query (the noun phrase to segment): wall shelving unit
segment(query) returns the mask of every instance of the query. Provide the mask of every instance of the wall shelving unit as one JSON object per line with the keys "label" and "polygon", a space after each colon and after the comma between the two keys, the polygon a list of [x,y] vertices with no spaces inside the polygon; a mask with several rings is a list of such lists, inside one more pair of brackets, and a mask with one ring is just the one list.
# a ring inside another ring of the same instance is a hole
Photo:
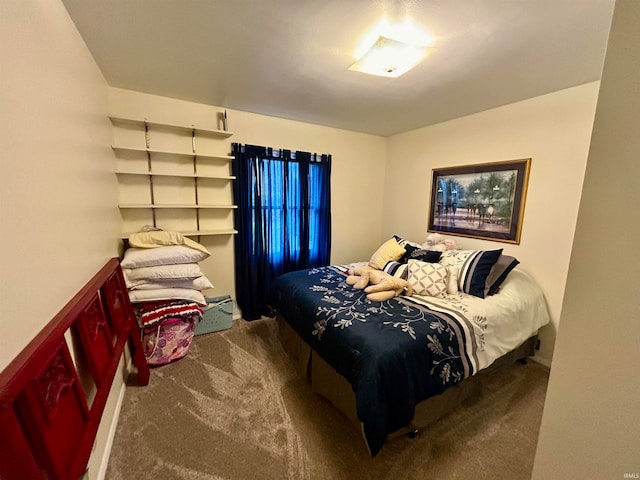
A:
{"label": "wall shelving unit", "polygon": [[[177,230],[172,227],[166,227],[158,216],[158,212],[175,211],[169,218],[174,221],[187,211],[195,212],[195,216],[184,219],[187,224],[194,219],[192,228],[177,229],[186,236],[232,235],[238,233],[233,226],[232,216],[223,221],[208,218],[206,227],[201,221],[201,211],[231,211],[238,207],[226,202],[232,198],[232,183],[235,177],[229,174],[230,163],[235,158],[230,155],[219,155],[197,151],[198,138],[225,139],[232,135],[230,131],[169,123],[165,123],[136,118],[117,116],[110,116],[114,129],[124,129],[128,135],[128,141],[116,140],[112,146],[118,160],[118,166],[115,171],[122,187],[125,177],[146,178],[149,201],[121,202],[118,206],[125,217],[128,212],[139,210],[149,210],[151,214],[151,223],[155,227]],[[186,179],[193,182],[190,188],[192,200],[184,202],[184,195],[176,203],[167,201],[166,194],[164,201],[157,201],[157,186],[153,179],[159,182],[165,179]],[[203,182],[221,182],[227,201],[219,202],[202,202]],[[212,173],[205,168],[205,163],[226,164],[224,173],[218,173],[220,169]],[[166,148],[167,142],[154,142],[153,139],[163,140],[163,136],[173,141],[171,148]],[[163,169],[157,170],[153,167],[161,160],[164,165]],[[137,146],[143,138],[143,146]],[[128,238],[129,234],[125,233],[122,238]],[[142,188],[143,183],[138,183],[138,188]],[[190,164],[189,172],[184,170]],[[176,169],[172,168],[172,161]]]}

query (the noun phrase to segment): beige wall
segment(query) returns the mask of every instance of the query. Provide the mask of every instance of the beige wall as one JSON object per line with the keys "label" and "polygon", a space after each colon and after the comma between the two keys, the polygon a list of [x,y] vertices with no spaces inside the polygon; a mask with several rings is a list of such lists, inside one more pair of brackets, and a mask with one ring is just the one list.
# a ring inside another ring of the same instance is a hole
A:
{"label": "beige wall", "polygon": [[504,252],[517,257],[521,262],[520,268],[530,272],[543,287],[553,321],[540,334],[542,345],[538,355],[543,362],[550,362],[557,329],[588,149],[598,89],[597,83],[591,83],[398,135],[389,138],[383,218],[383,236],[398,234],[422,243],[426,236],[428,209],[432,168],[526,158],[533,158],[520,245],[515,245],[456,237],[458,244],[464,248],[504,248]]}
{"label": "beige wall", "polygon": [[[332,263],[342,263],[363,259],[375,250],[379,243],[381,228],[382,192],[384,185],[384,167],[386,159],[386,139],[379,137],[278,118],[231,110],[227,110],[230,131],[234,133],[229,139],[222,140],[200,141],[206,153],[226,155],[230,153],[232,142],[332,154]],[[173,99],[115,88],[109,88],[109,109],[111,114],[152,120],[160,122],[193,125],[210,128],[218,128],[217,115],[222,109],[218,107]],[[233,240],[231,236],[201,237],[201,242],[211,250],[212,256],[200,265],[216,287],[215,294],[234,293],[233,254]],[[370,193],[363,199],[364,185]]]}
{"label": "beige wall", "polygon": [[109,258],[117,255],[117,244],[120,225],[116,207],[117,193],[109,144],[109,122],[106,116],[106,83],[61,3],[46,1],[16,1],[2,2],[2,55],[0,136],[2,135],[1,243],[4,254],[0,257],[2,280],[0,330],[0,369],[5,366]]}
{"label": "beige wall", "polygon": [[[0,190],[0,248],[3,253],[0,259],[0,370],[4,368],[40,330],[111,257],[116,256],[120,223],[115,205],[117,194],[109,146],[110,134],[107,110],[106,83],[62,4],[57,1],[41,1],[3,0],[0,9],[0,44],[2,63],[0,78],[0,130],[2,150],[2,186]],[[105,413],[105,427],[101,427],[96,449],[99,453],[95,462],[99,463],[113,412],[113,407]],[[95,478],[97,467],[93,467],[91,476]]]}
{"label": "beige wall", "polygon": [[640,115],[640,3],[636,0],[617,0],[606,57],[570,264],[559,331],[544,411],[533,473],[533,479],[572,478],[587,480],[633,478],[640,476],[640,302],[640,251],[636,245],[640,230],[637,213],[640,209],[640,193],[637,182],[640,177]]}
{"label": "beige wall", "polygon": [[[3,175],[0,193],[0,219],[3,256],[0,262],[0,370],[5,366],[117,249],[122,222],[117,209],[118,191],[111,148],[112,129],[106,112],[147,116],[161,121],[216,126],[215,107],[109,88],[60,2],[4,0],[0,14],[3,72],[0,76],[2,167]],[[543,332],[542,358],[550,359],[561,306],[598,88],[598,84],[589,84],[396,136],[387,139],[276,118],[229,110],[230,129],[237,133],[226,143],[225,154],[231,141],[332,154],[333,263],[365,259],[385,237],[395,233],[420,241],[425,237],[430,171],[434,167],[528,157],[533,160],[521,246],[504,246],[542,283],[555,322]],[[612,252],[639,232],[628,233],[628,217],[622,209],[606,211],[607,225],[587,223],[601,196],[600,183],[617,184],[620,172],[637,167],[629,156],[639,148],[622,145],[616,151],[605,150],[611,130],[605,129],[610,117],[603,117],[594,139],[590,171],[572,265],[587,265],[592,256],[602,258],[602,247]],[[567,381],[587,359],[592,361],[584,372],[600,371],[601,380],[620,366],[583,358],[583,353],[599,351],[598,334],[609,334],[600,318],[623,320],[639,316],[628,304],[616,304],[616,312],[587,317],[590,348],[572,339],[583,338],[581,300],[591,275],[576,267],[571,273],[564,316],[558,371],[553,370],[550,394],[551,405],[561,401],[573,384]],[[561,439],[562,417],[572,407],[564,405],[546,410],[536,470],[540,478],[550,478],[545,469],[555,466],[556,458],[549,453]],[[212,238],[220,272],[213,274],[222,289],[232,291],[232,251],[230,238]],[[106,433],[116,408],[113,398],[103,421],[90,474],[95,479]],[[637,264],[637,257],[615,268],[621,277],[610,283],[612,299],[618,284],[631,288],[636,277],[624,267]],[[636,335],[623,336],[622,353],[637,356]],[[626,399],[632,398],[621,374],[612,376],[611,384]],[[625,233],[609,238],[612,211],[620,217],[617,224],[625,225]],[[493,248],[498,243],[459,239],[464,247]],[[593,383],[590,376],[578,376],[580,393]],[[614,126],[637,126],[637,117],[630,116]],[[604,159],[621,163],[618,169],[603,169]],[[617,88],[614,82],[602,91],[612,98]],[[625,415],[609,429],[624,428]],[[596,238],[597,252],[590,252],[589,239]],[[598,311],[598,302],[583,307]],[[610,272],[611,264],[601,265],[603,272]],[[629,195],[620,204],[636,201]],[[118,381],[113,395],[121,393]],[[618,337],[610,343],[620,346]]]}

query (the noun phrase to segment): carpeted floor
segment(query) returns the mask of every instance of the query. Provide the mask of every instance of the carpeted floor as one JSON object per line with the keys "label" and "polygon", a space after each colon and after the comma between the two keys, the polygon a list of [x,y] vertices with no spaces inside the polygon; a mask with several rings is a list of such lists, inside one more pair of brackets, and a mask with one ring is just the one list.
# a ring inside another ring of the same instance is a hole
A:
{"label": "carpeted floor", "polygon": [[235,321],[233,329],[196,337],[187,357],[173,364],[153,369],[149,387],[127,387],[106,478],[110,480],[149,479],[159,480],[332,479],[472,479],[513,480],[530,479],[548,378],[548,369],[532,362],[525,365],[515,364],[484,378],[483,397],[466,403],[412,439],[404,436],[389,440],[375,458],[370,457],[357,429],[327,401],[313,393],[304,378],[298,375],[279,342],[275,321],[265,319],[253,322]]}

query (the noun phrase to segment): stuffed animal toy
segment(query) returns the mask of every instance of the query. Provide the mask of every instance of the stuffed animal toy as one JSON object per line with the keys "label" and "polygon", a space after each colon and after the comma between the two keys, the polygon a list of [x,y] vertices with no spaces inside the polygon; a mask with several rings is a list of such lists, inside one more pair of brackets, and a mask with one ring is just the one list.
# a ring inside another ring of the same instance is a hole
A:
{"label": "stuffed animal toy", "polygon": [[428,250],[438,251],[443,252],[449,250],[457,249],[457,245],[455,240],[446,237],[438,233],[432,233],[428,235],[425,243],[421,245],[421,248]]}
{"label": "stuffed animal toy", "polygon": [[381,302],[400,295],[410,296],[414,292],[406,280],[394,277],[382,271],[366,266],[349,270],[349,275],[346,280],[348,284],[352,285],[357,289],[364,289],[369,300]]}

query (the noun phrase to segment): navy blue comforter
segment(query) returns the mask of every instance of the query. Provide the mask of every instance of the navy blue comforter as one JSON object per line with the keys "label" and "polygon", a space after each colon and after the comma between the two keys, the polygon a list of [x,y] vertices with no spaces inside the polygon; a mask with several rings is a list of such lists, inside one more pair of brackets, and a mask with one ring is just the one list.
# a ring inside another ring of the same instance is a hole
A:
{"label": "navy blue comforter", "polygon": [[270,291],[269,302],[319,355],[350,382],[356,397],[357,410],[371,455],[375,456],[381,448],[388,434],[409,424],[413,418],[416,403],[437,394],[473,374],[475,339],[468,327],[449,314],[433,310],[424,305],[405,297],[397,297],[385,302],[374,302],[367,299],[366,294],[346,283],[345,269],[333,266],[293,272],[277,277]]}

